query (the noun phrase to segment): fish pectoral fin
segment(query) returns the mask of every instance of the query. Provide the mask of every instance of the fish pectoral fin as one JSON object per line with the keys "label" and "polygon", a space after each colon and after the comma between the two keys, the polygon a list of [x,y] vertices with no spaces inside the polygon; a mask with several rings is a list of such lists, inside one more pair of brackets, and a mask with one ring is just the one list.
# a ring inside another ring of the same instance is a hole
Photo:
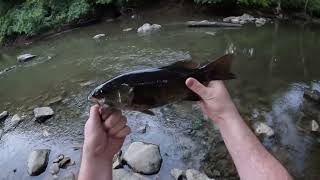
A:
{"label": "fish pectoral fin", "polygon": [[155,116],[155,113],[152,111],[148,109],[143,109],[145,110],[139,110],[139,112],[153,116]]}

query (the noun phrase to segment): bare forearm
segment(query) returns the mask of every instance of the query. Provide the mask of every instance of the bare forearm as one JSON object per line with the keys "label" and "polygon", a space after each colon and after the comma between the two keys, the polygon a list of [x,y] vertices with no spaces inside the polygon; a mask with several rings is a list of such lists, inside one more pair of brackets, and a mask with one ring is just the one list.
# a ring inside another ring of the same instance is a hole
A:
{"label": "bare forearm", "polygon": [[227,147],[233,159],[239,174],[240,178],[246,180],[267,180],[280,179],[287,180],[292,179],[285,168],[270,154],[253,133],[245,123],[237,111],[233,112],[235,113],[230,113],[229,116],[219,121],[220,131]]}
{"label": "bare forearm", "polygon": [[91,159],[83,158],[81,164],[78,180],[92,180],[90,179],[99,180],[112,180],[112,161],[113,160],[104,162],[98,161],[94,162],[93,159]]}

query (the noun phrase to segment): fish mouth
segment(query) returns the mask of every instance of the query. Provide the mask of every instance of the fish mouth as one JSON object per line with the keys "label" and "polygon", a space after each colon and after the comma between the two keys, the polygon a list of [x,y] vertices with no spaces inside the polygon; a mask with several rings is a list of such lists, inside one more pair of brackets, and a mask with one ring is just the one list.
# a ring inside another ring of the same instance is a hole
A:
{"label": "fish mouth", "polygon": [[88,101],[92,103],[97,104],[101,106],[106,106],[105,102],[105,98],[97,98],[92,96],[88,96]]}

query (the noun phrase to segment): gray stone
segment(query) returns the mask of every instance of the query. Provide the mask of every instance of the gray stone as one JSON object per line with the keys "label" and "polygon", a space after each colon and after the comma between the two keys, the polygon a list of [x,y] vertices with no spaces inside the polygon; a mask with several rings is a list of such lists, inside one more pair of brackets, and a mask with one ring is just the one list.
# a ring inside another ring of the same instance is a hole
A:
{"label": "gray stone", "polygon": [[61,179],[66,180],[76,180],[76,177],[74,173],[72,172],[67,172],[66,175]]}
{"label": "gray stone", "polygon": [[127,32],[133,30],[133,28],[127,28],[123,29],[123,32]]}
{"label": "gray stone", "polygon": [[4,128],[4,132],[7,132],[13,130],[24,120],[23,117],[22,118],[19,114],[15,114],[10,120],[8,124],[6,124]]}
{"label": "gray stone", "polygon": [[0,122],[6,119],[9,115],[10,114],[6,111],[2,111],[4,112],[0,113]]}
{"label": "gray stone", "polygon": [[72,162],[71,161],[71,158],[66,156],[65,155],[63,159],[59,161],[59,167],[62,168],[66,168],[68,163]]}
{"label": "gray stone", "polygon": [[182,180],[186,179],[184,172],[185,171],[175,168],[173,169],[172,169],[170,173],[172,177],[176,180]]}
{"label": "gray stone", "polygon": [[267,136],[268,137],[273,136],[274,134],[274,133],[273,129],[266,124],[262,122],[258,122],[253,125],[253,126],[256,134],[258,135],[262,134]]}
{"label": "gray stone", "polygon": [[50,168],[50,171],[52,175],[57,175],[59,173],[60,169],[59,164],[57,163],[53,163]]}
{"label": "gray stone", "polygon": [[266,23],[266,19],[262,18],[256,18],[255,20],[255,24],[259,27],[265,24]]}
{"label": "gray stone", "polygon": [[204,174],[194,169],[188,169],[187,171],[186,169],[186,174],[187,180],[214,180],[208,177]]}
{"label": "gray stone", "polygon": [[139,128],[138,128],[137,132],[142,134],[146,133],[147,129],[149,126],[150,125],[146,124],[144,125]]}
{"label": "gray stone", "polygon": [[29,175],[34,176],[36,176],[40,174],[45,171],[46,168],[48,164],[48,162],[50,151],[49,149],[39,149],[31,152],[28,158],[28,171]]}
{"label": "gray stone", "polygon": [[21,54],[23,55],[19,55],[17,58],[17,61],[21,63],[29,61],[34,58],[36,57],[36,55],[28,54]]}
{"label": "gray stone", "polygon": [[98,34],[94,36],[93,39],[99,39],[106,36],[104,35],[106,34]]}
{"label": "gray stone", "polygon": [[58,103],[62,101],[63,99],[63,97],[61,96],[58,96],[54,97],[48,100],[46,100],[44,104],[48,106],[57,104]]}
{"label": "gray stone", "polygon": [[152,174],[156,174],[160,169],[162,162],[162,158],[160,152],[159,146],[157,145],[144,143],[142,142],[133,142],[128,148],[128,149],[124,155],[123,159],[134,171],[139,173],[151,175]]}
{"label": "gray stone", "polygon": [[4,133],[4,130],[0,129],[0,141]]}
{"label": "gray stone", "polygon": [[80,86],[83,87],[89,86],[95,83],[97,81],[91,80],[89,81],[88,81],[80,83]]}
{"label": "gray stone", "polygon": [[317,121],[313,120],[311,122],[311,130],[315,132],[318,131],[319,131],[319,123],[318,125]]}
{"label": "gray stone", "polygon": [[59,154],[61,155],[58,155],[56,159],[53,160],[53,163],[58,163],[62,160],[64,159],[64,155],[63,154]]}
{"label": "gray stone", "polygon": [[36,108],[32,111],[34,112],[35,120],[40,123],[45,121],[46,120],[50,118],[54,115],[54,111],[49,107],[38,107],[40,108]]}
{"label": "gray stone", "polygon": [[116,169],[114,170],[113,171],[113,180],[145,180],[148,178],[145,178],[142,176],[136,173],[127,171],[128,170],[122,169]]}
{"label": "gray stone", "polygon": [[143,26],[139,27],[137,31],[139,33],[148,33],[159,30],[161,27],[161,25],[156,24],[152,24],[152,25],[148,23],[144,23],[146,24],[143,24]]}

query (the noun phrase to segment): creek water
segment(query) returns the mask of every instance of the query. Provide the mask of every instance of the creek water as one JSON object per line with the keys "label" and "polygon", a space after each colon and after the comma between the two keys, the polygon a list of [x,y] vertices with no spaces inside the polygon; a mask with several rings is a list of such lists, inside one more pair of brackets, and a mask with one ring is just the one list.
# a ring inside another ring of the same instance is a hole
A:
{"label": "creek water", "polygon": [[[4,50],[0,54],[0,70],[15,65],[15,69],[0,75],[0,111],[7,110],[12,115],[18,113],[25,115],[24,121],[15,129],[4,134],[0,141],[0,179],[43,179],[51,176],[49,167],[56,156],[62,153],[71,157],[77,164],[59,172],[61,178],[68,170],[77,173],[80,163],[81,149],[75,148],[83,142],[83,128],[88,115],[90,104],[87,100],[88,93],[97,85],[114,76],[128,71],[167,65],[178,60],[189,59],[203,63],[214,59],[226,53],[235,53],[232,70],[237,75],[237,79],[225,83],[243,118],[251,125],[257,122],[265,122],[275,131],[274,137],[259,137],[263,143],[285,166],[296,179],[320,179],[320,173],[320,135],[310,131],[311,119],[320,122],[320,114],[316,107],[303,98],[304,88],[320,89],[320,62],[318,57],[320,42],[320,27],[313,25],[296,25],[288,23],[271,23],[258,28],[253,25],[246,25],[241,28],[189,28],[182,24],[188,20],[212,19],[212,17],[187,15],[177,16],[154,15],[146,18],[139,17],[134,19],[127,18],[76,29],[55,36],[22,48]],[[135,112],[124,112],[127,116],[132,133],[126,140],[123,148],[124,152],[131,142],[142,141],[159,145],[163,159],[162,167],[158,175],[146,176],[151,179],[169,179],[171,168],[187,169],[192,168],[199,169],[216,178],[238,179],[228,155],[220,155],[226,153],[218,129],[203,115],[196,103],[183,102],[154,109],[156,116],[151,116]],[[27,160],[29,152],[39,148],[51,149],[48,169],[39,176],[32,177],[27,174]],[[46,105],[58,97],[64,99],[51,105],[56,115],[42,124],[36,123],[32,120],[34,107]],[[135,30],[145,22],[162,24],[161,30],[147,35],[139,35]],[[30,53],[38,55],[35,59],[26,63],[16,65],[16,56],[25,53]],[[93,35],[105,32],[106,36],[98,40],[92,39]],[[147,133],[139,133],[138,129],[148,123]],[[130,27],[135,29],[128,32],[121,31]],[[0,128],[4,127],[7,122],[0,122]],[[81,84],[88,81],[92,82],[85,86]],[[221,175],[212,172],[217,169]]]}

